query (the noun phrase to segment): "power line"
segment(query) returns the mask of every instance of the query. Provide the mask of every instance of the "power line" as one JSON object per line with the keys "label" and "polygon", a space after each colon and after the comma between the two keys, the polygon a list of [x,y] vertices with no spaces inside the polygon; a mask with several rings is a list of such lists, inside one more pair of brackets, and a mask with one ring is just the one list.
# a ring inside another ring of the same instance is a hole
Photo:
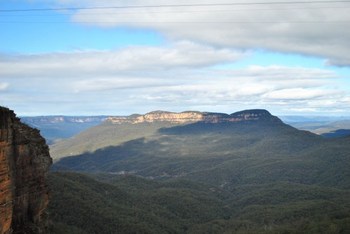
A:
{"label": "power line", "polygon": [[[350,5],[346,6],[342,6],[312,7],[306,7],[308,8],[303,7],[283,8],[248,8],[250,9],[245,8],[223,9],[219,9],[221,10],[216,9],[196,10],[177,10],[155,11],[147,11],[147,13],[156,14],[160,14],[167,13],[171,14],[186,13],[202,13],[206,12],[210,13],[225,12],[234,12],[245,11],[243,12],[252,11],[279,11],[302,10],[318,10],[322,9],[333,10],[331,9],[337,10],[341,9],[342,10],[348,10],[349,7],[350,9]],[[115,12],[102,12],[104,13],[93,12],[87,13],[89,12],[82,12],[84,13],[79,13],[79,15],[115,15]],[[40,13],[36,14],[18,13],[20,14],[12,14],[9,16],[34,16],[32,17],[50,16],[45,13],[41,14]],[[144,13],[143,11],[128,11],[124,12],[118,12],[118,15],[130,15]],[[70,15],[73,13],[64,12],[60,12],[61,15]],[[7,17],[10,15],[5,14],[1,14],[0,17]]]}
{"label": "power line", "polygon": [[322,1],[292,1],[288,2],[284,1],[276,2],[258,2],[242,3],[244,2],[238,3],[211,3],[203,4],[205,3],[199,4],[180,4],[158,5],[136,5],[116,6],[112,6],[90,7],[76,7],[54,8],[41,8],[19,9],[0,9],[0,12],[23,12],[44,11],[65,11],[88,10],[92,10],[115,9],[126,9],[149,8],[165,8],[170,7],[168,8],[183,7],[203,7],[226,6],[240,6],[263,5],[283,5],[306,4],[314,4],[337,3],[350,3],[350,1],[346,0],[336,0],[332,1],[328,0]]}
{"label": "power line", "polygon": [[[163,22],[155,21],[79,21],[75,23],[90,24],[346,24],[350,23],[350,21],[161,21]],[[31,24],[29,23],[36,24],[64,24],[67,22],[59,21],[0,21],[0,24],[6,23],[21,24]]]}

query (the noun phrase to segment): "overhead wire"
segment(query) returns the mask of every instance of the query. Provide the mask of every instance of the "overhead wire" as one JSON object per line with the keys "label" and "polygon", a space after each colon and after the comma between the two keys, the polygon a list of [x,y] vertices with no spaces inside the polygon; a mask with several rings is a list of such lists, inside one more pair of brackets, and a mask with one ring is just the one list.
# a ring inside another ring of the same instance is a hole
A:
{"label": "overhead wire", "polygon": [[82,7],[72,7],[50,8],[40,8],[18,9],[0,9],[0,12],[21,12],[42,11],[65,11],[86,10],[93,9],[91,10],[106,9],[121,9],[144,8],[164,8],[171,7],[169,8],[186,7],[202,7],[225,6],[240,6],[263,5],[285,5],[306,4],[310,4],[343,3],[350,3],[349,0],[325,0],[321,1],[291,1],[261,2],[247,2],[225,3],[209,3],[187,4],[169,4],[147,5],[135,5],[113,6],[104,6]]}
{"label": "overhead wire", "polygon": [[[204,7],[227,6],[244,6],[249,8],[219,9],[184,10],[178,11],[146,11],[151,14],[164,13],[188,13],[219,12],[244,11],[262,10],[262,11],[298,10],[302,9],[306,10],[315,9],[345,9],[350,7],[350,5],[346,6],[312,6],[312,4],[320,4],[350,3],[350,0],[336,0],[332,1],[324,0],[322,1],[285,1],[271,2],[223,3],[180,4],[158,5],[137,5],[115,6],[76,7],[66,8],[43,8],[21,9],[0,9],[0,13],[28,12],[41,12],[62,11],[58,14],[65,15],[72,15],[72,13],[68,13],[65,11],[74,10],[104,10],[111,9],[109,10],[122,9],[140,9],[145,8],[149,9],[156,8],[167,8],[190,7]],[[172,21],[160,21],[158,20],[145,22],[145,21],[140,22],[136,21],[113,21],[115,20],[108,21],[98,20],[94,21],[80,20],[76,23],[89,24],[150,24],[148,23],[157,24],[256,24],[284,23],[299,24],[308,24],[349,23],[350,20],[324,21],[276,21],[199,21],[180,21],[176,22]],[[8,20],[6,21],[0,21],[1,24],[8,23],[43,24],[54,24],[65,23],[67,22],[49,21],[40,21],[34,20],[30,21],[26,20],[25,21],[19,20]],[[296,7],[292,8],[254,8],[249,7],[255,5],[292,5],[290,4],[308,5],[307,8]],[[97,15],[101,14],[96,12],[87,12],[79,13],[79,15]],[[138,14],[134,11],[130,12],[126,12],[118,12],[118,15],[123,14]],[[0,16],[10,17],[19,15],[7,14],[0,14]],[[103,15],[112,15],[116,13],[103,12]],[[25,14],[20,16],[33,16]],[[45,15],[36,15],[39,16],[47,16]]]}
{"label": "overhead wire", "polygon": [[[175,21],[119,21],[78,21],[75,23],[86,24],[114,24],[112,25],[118,24],[125,25],[136,24],[140,25],[145,24],[346,24],[350,23],[350,19],[349,21],[343,21]],[[8,21],[4,22],[0,21],[0,24],[6,23],[15,24],[19,23],[20,24],[26,23],[27,24],[64,24],[67,22],[59,21],[29,21],[31,22],[25,21]]]}
{"label": "overhead wire", "polygon": [[[224,12],[255,11],[279,11],[302,10],[312,10],[327,9],[348,10],[349,7],[350,9],[350,5],[348,6],[342,6],[334,7],[336,6],[320,7],[310,7],[304,8],[306,7],[280,8],[242,8],[236,9],[238,8],[230,9],[218,9],[212,10],[214,9],[198,10],[179,10],[177,11],[173,10],[157,11],[147,10],[147,13],[154,14],[158,14],[158,13],[162,14],[165,13],[169,14],[188,13],[211,13]],[[86,11],[84,12],[79,12],[79,15],[112,15],[116,14],[116,12],[108,12],[104,11],[103,13],[99,12],[90,12]],[[0,18],[2,16],[7,16],[5,17],[12,16],[47,16],[45,11],[41,14],[37,14],[37,12],[35,15],[26,13],[18,14],[10,14],[12,15],[4,14],[0,14]],[[120,15],[130,15],[134,14],[145,13],[145,11],[121,11],[117,13]],[[60,15],[72,15],[72,13],[63,12],[59,12]]]}

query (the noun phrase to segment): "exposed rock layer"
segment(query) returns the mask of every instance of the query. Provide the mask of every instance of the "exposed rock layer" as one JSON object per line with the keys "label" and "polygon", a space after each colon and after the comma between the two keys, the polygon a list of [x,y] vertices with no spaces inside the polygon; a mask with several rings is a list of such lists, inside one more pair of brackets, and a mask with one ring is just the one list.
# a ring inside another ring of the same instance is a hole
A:
{"label": "exposed rock layer", "polygon": [[248,121],[267,120],[271,120],[278,121],[278,118],[271,115],[268,111],[264,110],[244,110],[246,111],[237,112],[230,115],[221,113],[200,112],[190,111],[183,112],[179,113],[160,111],[156,111],[148,113],[144,115],[134,115],[123,117],[109,117],[106,121],[117,124],[129,123],[134,124],[148,122],[150,123],[159,121],[163,121],[180,124],[185,123],[203,122],[210,123],[235,122]]}
{"label": "exposed rock layer", "polygon": [[26,125],[21,123],[14,113],[14,112],[6,108],[0,107],[0,234],[19,233],[46,233],[47,222],[45,210],[48,203],[48,188],[45,180],[49,167],[52,162],[49,153],[48,147],[38,130],[30,128]]}

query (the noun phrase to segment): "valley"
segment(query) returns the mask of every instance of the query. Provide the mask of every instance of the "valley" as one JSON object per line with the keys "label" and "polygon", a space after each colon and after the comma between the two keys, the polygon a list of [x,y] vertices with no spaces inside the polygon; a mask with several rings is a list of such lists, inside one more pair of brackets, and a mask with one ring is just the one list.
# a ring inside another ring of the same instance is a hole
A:
{"label": "valley", "polygon": [[40,129],[41,133],[45,138],[50,145],[63,139],[69,138],[87,129],[100,124],[108,117],[104,116],[41,116],[31,117],[25,116],[27,117],[21,117],[21,122],[25,123],[34,128]]}
{"label": "valley", "polygon": [[303,1],[281,0],[229,0],[133,1],[11,0],[0,3],[1,28],[0,45],[0,234],[350,234],[350,0],[319,0]]}
{"label": "valley", "polygon": [[[247,110],[229,115],[217,113],[195,113],[178,120],[168,113],[152,112],[147,116],[135,115],[129,119],[121,118],[110,118],[106,121],[52,147],[51,152],[55,162],[51,169],[50,181],[53,191],[53,198],[48,208],[55,223],[53,233],[98,233],[98,229],[105,233],[114,233],[114,229],[122,233],[303,233],[345,233],[350,230],[350,171],[350,138],[344,137],[331,139],[292,127],[264,110]],[[67,213],[64,207],[74,207],[74,214]],[[98,216],[96,220],[86,221]]]}

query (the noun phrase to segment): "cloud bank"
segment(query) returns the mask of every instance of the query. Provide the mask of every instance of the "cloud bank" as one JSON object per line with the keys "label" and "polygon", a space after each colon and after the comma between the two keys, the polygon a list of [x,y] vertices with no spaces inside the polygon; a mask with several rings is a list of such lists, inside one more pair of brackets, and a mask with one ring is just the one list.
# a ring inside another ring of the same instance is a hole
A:
{"label": "cloud bank", "polygon": [[[189,42],[181,42],[162,47],[131,47],[113,51],[83,51],[67,53],[52,53],[32,55],[1,55],[0,64],[0,99],[7,105],[20,110],[22,115],[32,115],[43,114],[32,106],[40,106],[41,111],[53,114],[129,114],[134,112],[143,113],[156,109],[161,109],[173,111],[193,110],[208,111],[217,111],[229,113],[242,109],[255,108],[265,108],[278,113],[311,111],[317,113],[337,113],[341,110],[345,113],[350,113],[350,98],[348,93],[342,89],[337,74],[329,70],[312,68],[277,66],[250,66],[243,68],[234,68],[229,65],[246,57],[250,54],[234,50],[217,48]],[[217,64],[229,64],[222,67]]]}
{"label": "cloud bank", "polygon": [[[72,15],[72,22],[101,27],[116,27],[125,26],[139,28],[150,28],[161,32],[169,38],[175,40],[190,40],[217,46],[241,49],[262,49],[287,53],[294,53],[325,58],[329,65],[350,66],[350,24],[349,3],[333,3],[329,2],[314,4],[271,4],[219,6],[156,7],[117,9],[92,9],[80,10]],[[108,1],[86,0],[88,1],[57,1],[65,6],[123,6],[172,5],[176,3],[166,0],[159,3],[150,0]],[[187,1],[179,0],[176,4],[196,4],[200,3],[209,4],[218,3],[214,1]],[[234,0],[229,3],[242,3],[242,1]],[[250,3],[258,1],[246,1],[243,3]]]}
{"label": "cloud bank", "polygon": [[[61,75],[62,69],[67,74],[78,76],[102,75],[115,74],[116,72],[131,71],[148,71],[172,69],[179,67],[183,68],[204,67],[217,64],[236,61],[247,55],[246,53],[227,49],[216,49],[212,47],[201,45],[186,41],[181,41],[167,47],[158,47],[136,46],[114,51],[79,51],[67,53],[54,53],[34,55],[7,55],[0,56],[0,73],[5,77],[20,76],[34,77],[50,75],[50,76]],[[18,73],[19,70],[25,74]]]}
{"label": "cloud bank", "polygon": [[[17,110],[22,115],[59,114],[129,114],[133,112],[143,113],[157,109],[176,111],[190,110],[232,112],[243,109],[254,108],[266,108],[274,113],[327,114],[350,115],[350,99],[349,82],[345,81],[345,75],[328,66],[330,65],[350,67],[350,16],[348,3],[288,4],[263,4],[241,5],[237,4],[259,2],[251,0],[245,1],[231,0],[232,6],[206,6],[156,7],[94,9],[83,9],[75,11],[59,11],[54,14],[68,14],[72,23],[78,25],[111,29],[121,27],[125,28],[146,29],[160,33],[164,38],[163,44],[156,46],[131,46],[116,50],[96,50],[89,48],[80,51],[54,52],[43,54],[0,54],[0,103]],[[257,51],[268,51],[317,57],[327,61],[322,68],[311,68],[294,65],[277,66],[273,64],[265,66],[256,64],[236,65],[249,58]],[[51,0],[45,2],[53,7],[136,6],[185,4],[217,4],[214,0],[197,1],[193,0],[163,1],[139,0],[118,1],[106,0]],[[40,0],[34,0],[30,2],[43,2]]]}

